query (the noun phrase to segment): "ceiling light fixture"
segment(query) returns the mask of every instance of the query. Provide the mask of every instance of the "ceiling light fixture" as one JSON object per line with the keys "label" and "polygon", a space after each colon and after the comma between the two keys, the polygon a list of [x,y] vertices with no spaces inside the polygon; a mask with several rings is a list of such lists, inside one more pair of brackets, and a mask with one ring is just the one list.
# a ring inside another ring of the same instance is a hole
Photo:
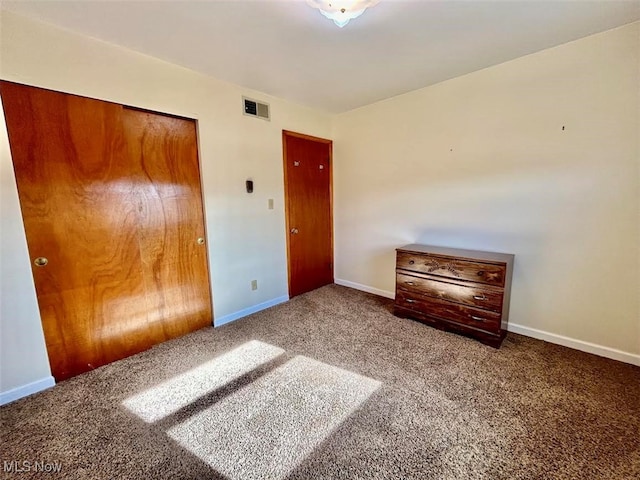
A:
{"label": "ceiling light fixture", "polygon": [[337,26],[341,28],[345,26],[349,21],[359,16],[368,8],[376,4],[380,0],[306,0],[309,5],[317,9],[326,17],[334,21]]}

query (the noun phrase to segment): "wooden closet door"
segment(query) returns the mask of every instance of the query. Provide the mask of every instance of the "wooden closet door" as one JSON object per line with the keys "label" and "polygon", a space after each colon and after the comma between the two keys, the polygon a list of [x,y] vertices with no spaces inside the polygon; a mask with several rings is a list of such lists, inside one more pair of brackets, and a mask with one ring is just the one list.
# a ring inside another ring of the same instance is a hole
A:
{"label": "wooden closet door", "polygon": [[204,219],[197,145],[196,123],[192,120],[124,107],[123,116],[124,129],[129,157],[141,166],[144,178],[138,185],[139,239],[147,305],[148,318],[155,335],[160,341],[178,336],[212,324],[210,288],[205,240]]}
{"label": "wooden closet door", "polygon": [[[188,315],[183,329],[168,327],[163,320],[167,310],[156,309],[157,290],[164,286],[161,280],[166,274],[159,260],[149,266],[153,242],[145,236],[152,218],[167,218],[166,209],[148,201],[155,187],[149,159],[131,154],[131,134],[125,134],[127,112],[121,105],[0,81],[0,86],[33,274],[52,373],[58,381],[146,349],[154,344],[197,327]],[[206,283],[206,298],[200,304],[210,303],[208,277]],[[168,140],[165,145],[170,151],[173,147]],[[170,228],[162,234],[170,238]],[[179,269],[176,277],[185,278]],[[155,160],[162,164],[162,155]]]}
{"label": "wooden closet door", "polygon": [[[136,166],[127,160],[121,119],[122,107],[115,104],[5,82],[0,85],[33,275],[50,362],[54,378],[61,380],[147,348],[153,343],[148,334],[145,295],[138,239],[137,182],[141,177]],[[34,263],[38,258],[46,259],[46,265],[38,266]]]}

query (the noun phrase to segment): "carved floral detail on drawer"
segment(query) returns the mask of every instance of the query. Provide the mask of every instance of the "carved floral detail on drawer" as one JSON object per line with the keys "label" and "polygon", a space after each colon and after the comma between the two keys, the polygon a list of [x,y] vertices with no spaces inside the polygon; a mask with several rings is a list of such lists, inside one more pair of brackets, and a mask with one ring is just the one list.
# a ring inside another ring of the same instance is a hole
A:
{"label": "carved floral detail on drawer", "polygon": [[428,272],[431,273],[438,270],[447,270],[456,277],[460,277],[460,272],[454,268],[454,267],[451,263],[447,263],[442,265],[437,261],[433,259],[429,259],[425,264],[429,267]]}

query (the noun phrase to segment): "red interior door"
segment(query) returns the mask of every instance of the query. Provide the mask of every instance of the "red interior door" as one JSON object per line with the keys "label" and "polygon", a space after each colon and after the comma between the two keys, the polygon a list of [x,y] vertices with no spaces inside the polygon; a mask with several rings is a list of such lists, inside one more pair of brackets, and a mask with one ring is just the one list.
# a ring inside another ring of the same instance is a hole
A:
{"label": "red interior door", "polygon": [[332,183],[332,141],[284,131],[283,137],[286,211],[287,219],[289,290],[290,297],[333,283]]}

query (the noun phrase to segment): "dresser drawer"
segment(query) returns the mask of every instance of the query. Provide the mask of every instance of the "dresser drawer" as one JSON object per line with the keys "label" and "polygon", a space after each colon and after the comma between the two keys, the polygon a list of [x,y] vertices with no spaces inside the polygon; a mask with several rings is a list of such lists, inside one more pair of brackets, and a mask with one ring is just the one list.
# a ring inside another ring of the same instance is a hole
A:
{"label": "dresser drawer", "polygon": [[501,324],[501,316],[497,313],[466,306],[438,299],[400,290],[396,291],[396,305],[404,308],[418,311],[430,316],[456,322],[462,324],[478,329],[494,333],[500,332]]}
{"label": "dresser drawer", "polygon": [[494,264],[478,262],[449,257],[398,251],[397,254],[397,268],[407,270],[435,275],[447,278],[476,282],[499,286],[504,286],[506,274],[506,264]]}
{"label": "dresser drawer", "polygon": [[396,277],[396,284],[398,289],[405,290],[409,292],[421,294],[493,311],[498,313],[502,311],[503,293],[502,289],[493,289],[477,284],[460,284],[437,279],[412,276],[398,271]]}

